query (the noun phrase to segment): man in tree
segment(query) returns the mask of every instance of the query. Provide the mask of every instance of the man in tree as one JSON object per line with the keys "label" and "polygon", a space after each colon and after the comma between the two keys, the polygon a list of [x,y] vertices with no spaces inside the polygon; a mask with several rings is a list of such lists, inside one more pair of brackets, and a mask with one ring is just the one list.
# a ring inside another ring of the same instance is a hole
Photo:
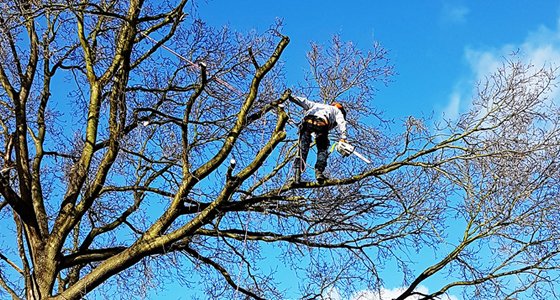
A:
{"label": "man in tree", "polygon": [[335,101],[330,105],[321,103],[313,102],[303,97],[294,97],[290,95],[289,99],[304,109],[304,117],[299,128],[299,135],[298,152],[293,165],[293,176],[289,182],[299,183],[301,179],[301,171],[304,170],[311,142],[311,136],[314,132],[317,149],[317,158],[315,166],[315,175],[318,183],[322,184],[327,179],[323,172],[327,166],[328,150],[330,142],[328,138],[328,134],[330,130],[336,127],[340,134],[341,141],[345,141],[346,137],[346,112],[341,103]]}

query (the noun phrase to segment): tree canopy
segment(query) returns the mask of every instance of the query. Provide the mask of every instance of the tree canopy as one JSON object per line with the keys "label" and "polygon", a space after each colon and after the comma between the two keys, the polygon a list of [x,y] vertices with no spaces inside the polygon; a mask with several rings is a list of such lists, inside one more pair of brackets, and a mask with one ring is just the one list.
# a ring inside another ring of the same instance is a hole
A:
{"label": "tree canopy", "polygon": [[[5,228],[0,245],[0,297],[36,299],[79,299],[91,293],[125,298],[140,297],[170,279],[202,291],[210,298],[283,299],[283,291],[273,268],[264,268],[262,263],[272,260],[297,274],[301,299],[324,298],[332,287],[348,292],[364,286],[376,291],[384,285],[383,271],[389,267],[401,271],[403,290],[399,298],[439,299],[448,293],[461,294],[467,299],[556,298],[559,261],[560,113],[556,100],[549,97],[556,84],[557,69],[527,64],[513,56],[477,86],[471,108],[456,119],[425,120],[410,116],[398,130],[389,127],[374,99],[378,88],[390,82],[394,73],[387,51],[378,42],[363,50],[335,35],[329,45],[313,44],[307,55],[310,69],[302,83],[286,83],[282,54],[291,42],[278,23],[265,32],[236,32],[225,27],[216,29],[189,14],[191,7],[187,0],[20,1],[3,1],[0,18],[0,223]],[[323,183],[286,184],[296,149],[299,111],[286,100],[291,93],[327,102],[341,98],[348,110],[349,141],[372,160],[371,164],[331,154],[327,171],[330,179]],[[425,294],[418,287],[433,278],[438,278],[435,291]],[[425,253],[425,268],[418,270],[411,253]]]}

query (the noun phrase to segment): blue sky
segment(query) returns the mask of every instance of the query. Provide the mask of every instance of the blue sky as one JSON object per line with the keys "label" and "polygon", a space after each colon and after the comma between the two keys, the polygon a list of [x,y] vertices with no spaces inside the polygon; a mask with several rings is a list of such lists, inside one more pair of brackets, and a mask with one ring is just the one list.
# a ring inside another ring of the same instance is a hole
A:
{"label": "blue sky", "polygon": [[[319,0],[301,1],[197,0],[197,16],[213,26],[226,26],[239,31],[256,30],[263,32],[278,18],[283,19],[284,27],[283,33],[289,36],[291,41],[283,56],[287,73],[287,86],[295,86],[302,78],[307,66],[306,55],[311,43],[327,44],[333,34],[339,34],[343,41],[352,41],[365,51],[375,41],[380,42],[389,52],[389,57],[398,74],[387,87],[380,86],[374,104],[398,125],[408,116],[433,116],[437,120],[444,114],[452,119],[468,108],[476,82],[491,72],[512,53],[518,51],[522,58],[537,65],[552,64],[560,61],[560,3],[556,1],[482,1],[403,1],[349,1]],[[388,299],[399,293],[399,287],[396,283],[383,291],[382,299]],[[377,295],[368,291],[361,291],[362,299],[373,299]],[[334,290],[332,299],[341,299]],[[459,299],[454,296],[449,299]]]}
{"label": "blue sky", "polygon": [[[411,1],[397,0],[383,1],[287,0],[281,1],[259,0],[193,0],[198,7],[195,15],[213,26],[228,26],[235,30],[242,31],[253,30],[264,31],[279,18],[283,19],[285,35],[290,37],[291,41],[282,58],[286,68],[287,86],[295,86],[307,68],[306,54],[312,42],[327,44],[333,34],[339,34],[344,41],[352,41],[365,51],[375,41],[380,42],[389,52],[389,57],[398,74],[387,87],[381,86],[373,103],[398,125],[409,115],[420,116],[440,115],[455,116],[469,106],[471,90],[476,81],[493,70],[503,57],[518,49],[526,59],[538,64],[560,61],[560,2],[549,0],[483,0],[465,1],[455,0]],[[149,296],[153,299],[189,299],[188,291],[177,287],[176,283],[169,283],[166,292]],[[383,297],[387,298],[399,292],[399,285],[386,286]],[[363,290],[364,300],[373,298],[373,293]],[[335,290],[332,296],[337,299]]]}
{"label": "blue sky", "polygon": [[425,115],[438,114],[457,104],[458,92],[465,98],[480,73],[473,56],[489,55],[497,61],[511,49],[520,48],[536,33],[545,29],[556,32],[560,6],[557,1],[403,1],[343,1],[323,0],[298,1],[198,0],[198,16],[210,24],[218,26],[226,25],[237,30],[266,30],[278,17],[284,20],[284,33],[290,37],[291,41],[283,57],[286,64],[288,87],[302,78],[304,71],[308,68],[305,56],[312,41],[326,44],[333,34],[340,34],[343,40],[353,42],[363,49],[367,49],[376,40],[390,51],[389,56],[398,74],[389,86],[381,87],[375,102],[390,117],[398,121],[409,115]]}

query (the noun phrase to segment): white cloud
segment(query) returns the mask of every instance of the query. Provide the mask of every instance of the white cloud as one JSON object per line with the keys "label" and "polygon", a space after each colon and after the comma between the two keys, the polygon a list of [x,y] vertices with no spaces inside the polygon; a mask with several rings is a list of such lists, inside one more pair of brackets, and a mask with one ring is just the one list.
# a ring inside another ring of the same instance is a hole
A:
{"label": "white cloud", "polygon": [[461,23],[465,22],[470,10],[468,7],[461,5],[451,5],[447,3],[445,3],[442,10],[442,20],[446,22],[457,23]]}
{"label": "white cloud", "polygon": [[[350,296],[349,300],[389,300],[394,299],[401,295],[405,290],[407,288],[402,287],[398,288],[390,289],[383,288],[379,291],[368,290],[360,291],[355,293]],[[324,298],[330,300],[342,300],[342,297],[336,288],[331,288],[327,294]],[[459,299],[455,296],[444,295],[434,299],[439,300],[457,300]],[[422,294],[427,295],[429,294],[429,290],[424,286],[419,286],[415,291]],[[417,295],[416,296],[408,297],[407,300],[417,300],[423,297]]]}
{"label": "white cloud", "polygon": [[342,298],[337,288],[333,287],[327,293],[324,298],[326,300],[342,300]]}
{"label": "white cloud", "polygon": [[448,119],[456,119],[458,116],[460,112],[461,96],[459,93],[456,92],[451,95],[451,98],[447,105],[444,109],[443,112],[445,118]]}
{"label": "white cloud", "polygon": [[[522,59],[525,63],[532,64],[535,68],[550,67],[558,67],[560,60],[560,18],[556,29],[552,29],[542,26],[537,30],[528,34],[524,41],[519,44],[507,44],[488,50],[482,50],[470,48],[465,49],[465,57],[471,69],[472,75],[470,79],[462,79],[460,83],[456,85],[449,97],[448,102],[443,111],[446,119],[454,119],[460,114],[461,110],[467,108],[470,103],[473,83],[484,80],[484,78],[494,73],[512,53],[519,53],[518,58]],[[560,90],[556,89],[549,96],[554,97],[560,94]]]}
{"label": "white cloud", "polygon": [[[372,291],[364,291],[357,293],[351,297],[351,300],[388,300],[395,299],[402,294],[406,290],[402,286],[401,288],[387,289],[383,288],[380,292]],[[422,294],[427,295],[429,294],[429,290],[423,286],[419,286],[415,291]],[[434,299],[441,300],[457,300],[458,298],[454,296],[449,296],[445,295]],[[415,295],[417,296],[408,297],[407,300],[417,300],[423,297],[419,295]]]}
{"label": "white cloud", "polygon": [[[472,49],[465,49],[465,55],[468,62],[475,78],[478,80],[494,72],[501,65],[503,54],[510,49],[513,49],[510,45],[502,47],[499,51],[479,51]],[[509,51],[510,54],[513,51]]]}

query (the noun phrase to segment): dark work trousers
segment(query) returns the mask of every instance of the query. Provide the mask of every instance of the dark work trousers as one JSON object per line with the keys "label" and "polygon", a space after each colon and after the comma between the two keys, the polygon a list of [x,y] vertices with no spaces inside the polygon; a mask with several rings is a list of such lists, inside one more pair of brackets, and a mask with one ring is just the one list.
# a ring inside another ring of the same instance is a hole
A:
{"label": "dark work trousers", "polygon": [[306,162],[312,140],[311,134],[315,132],[315,140],[317,148],[317,158],[315,166],[315,170],[322,173],[327,166],[328,150],[330,143],[328,137],[328,127],[326,124],[322,126],[308,122],[309,119],[314,117],[306,117],[300,126],[299,131],[299,136],[298,153],[293,165],[294,175],[299,179],[301,173],[305,168],[305,162]]}

